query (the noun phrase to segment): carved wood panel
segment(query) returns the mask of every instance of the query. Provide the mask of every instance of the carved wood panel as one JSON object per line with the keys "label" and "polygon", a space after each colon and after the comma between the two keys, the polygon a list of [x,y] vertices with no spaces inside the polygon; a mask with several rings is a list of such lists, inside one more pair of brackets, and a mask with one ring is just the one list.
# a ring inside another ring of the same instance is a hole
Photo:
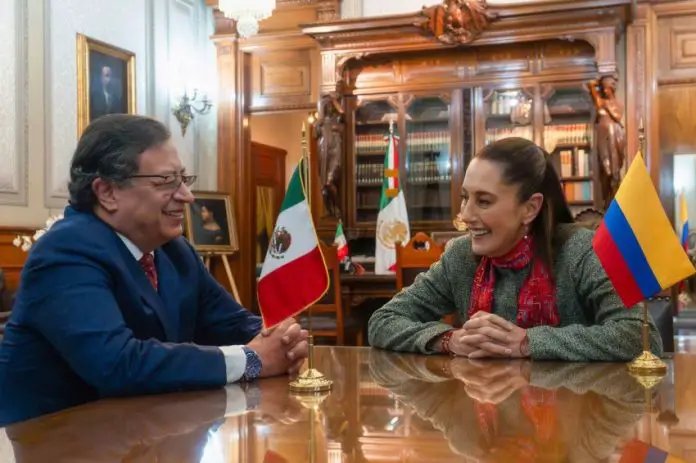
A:
{"label": "carved wood panel", "polygon": [[318,53],[311,49],[302,49],[252,54],[252,99],[250,110],[256,112],[265,110],[314,108],[316,106],[318,82],[316,76],[318,69]]}
{"label": "carved wood panel", "polygon": [[696,83],[696,14],[687,14],[676,17],[658,18],[658,49],[666,51],[658,54],[658,79],[660,83],[665,83],[692,79]]}
{"label": "carved wood panel", "polygon": [[369,94],[387,92],[404,89],[411,91],[434,88],[459,88],[463,82],[470,86],[488,82],[537,76],[554,79],[560,76],[575,79],[584,76],[595,76],[597,71],[595,52],[590,44],[582,40],[571,43],[559,39],[534,43],[513,44],[461,49],[454,53],[450,50],[440,50],[428,52],[389,54],[377,57],[370,56],[348,61],[345,73],[356,94]]}
{"label": "carved wood panel", "polygon": [[658,91],[660,114],[659,146],[662,154],[685,153],[691,153],[696,152],[696,140],[693,136],[696,131],[696,119],[693,115],[693,111],[696,106],[696,83],[692,84],[682,85],[661,86]]}

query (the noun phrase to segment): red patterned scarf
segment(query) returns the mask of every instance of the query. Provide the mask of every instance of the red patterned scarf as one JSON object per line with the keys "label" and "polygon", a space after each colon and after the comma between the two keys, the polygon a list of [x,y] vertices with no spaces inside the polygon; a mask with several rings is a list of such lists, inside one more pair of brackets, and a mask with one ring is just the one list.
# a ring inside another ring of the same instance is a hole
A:
{"label": "red patterned scarf", "polygon": [[531,435],[525,435],[519,428],[511,434],[509,427],[501,434],[497,405],[475,401],[475,411],[482,439],[481,446],[492,457],[491,461],[509,462],[514,460],[520,463],[530,463],[540,461],[561,461],[566,453],[563,437],[560,432],[556,391],[527,386],[520,393],[521,408],[533,426],[535,432]]}
{"label": "red patterned scarf", "polygon": [[540,259],[533,259],[533,242],[531,238],[525,237],[509,252],[504,256],[493,258],[483,256],[475,272],[468,316],[470,318],[479,311],[492,312],[495,283],[495,267],[516,270],[521,270],[532,262],[531,272],[525,280],[519,294],[518,301],[518,309],[516,323],[519,327],[526,328],[542,325],[556,326],[561,322],[557,307],[555,286],[546,267]]}

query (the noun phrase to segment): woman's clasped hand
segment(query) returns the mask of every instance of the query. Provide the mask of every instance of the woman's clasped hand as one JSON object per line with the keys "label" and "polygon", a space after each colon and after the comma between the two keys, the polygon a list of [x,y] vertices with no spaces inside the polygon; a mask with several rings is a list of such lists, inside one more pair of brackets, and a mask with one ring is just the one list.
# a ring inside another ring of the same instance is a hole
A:
{"label": "woman's clasped hand", "polygon": [[464,323],[462,327],[453,333],[449,341],[449,350],[453,355],[471,358],[501,357],[506,358],[524,358],[529,357],[528,341],[525,329],[521,328],[497,315],[485,312],[478,312],[470,319]]}

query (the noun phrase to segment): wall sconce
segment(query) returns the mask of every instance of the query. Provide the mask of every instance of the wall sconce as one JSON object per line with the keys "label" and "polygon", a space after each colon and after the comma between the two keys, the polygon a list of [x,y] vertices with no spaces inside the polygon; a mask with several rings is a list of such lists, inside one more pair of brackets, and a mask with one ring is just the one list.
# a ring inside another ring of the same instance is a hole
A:
{"label": "wall sconce", "polygon": [[197,90],[194,90],[192,97],[189,97],[187,93],[185,92],[178,104],[172,108],[172,113],[180,124],[182,132],[182,136],[185,136],[186,132],[188,126],[195,116],[194,112],[200,115],[205,115],[209,113],[213,105],[204,95],[200,102],[203,106],[199,109],[193,105],[196,100],[198,95]]}

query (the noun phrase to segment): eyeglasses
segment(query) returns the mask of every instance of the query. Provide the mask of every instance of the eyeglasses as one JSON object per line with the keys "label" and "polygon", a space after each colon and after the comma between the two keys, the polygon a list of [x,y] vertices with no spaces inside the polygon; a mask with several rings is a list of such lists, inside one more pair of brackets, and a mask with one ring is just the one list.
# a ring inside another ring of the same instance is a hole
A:
{"label": "eyeglasses", "polygon": [[127,178],[147,178],[158,179],[154,182],[154,186],[169,189],[178,189],[183,182],[187,187],[193,185],[197,179],[197,175],[171,174],[165,174],[163,175],[133,175]]}

